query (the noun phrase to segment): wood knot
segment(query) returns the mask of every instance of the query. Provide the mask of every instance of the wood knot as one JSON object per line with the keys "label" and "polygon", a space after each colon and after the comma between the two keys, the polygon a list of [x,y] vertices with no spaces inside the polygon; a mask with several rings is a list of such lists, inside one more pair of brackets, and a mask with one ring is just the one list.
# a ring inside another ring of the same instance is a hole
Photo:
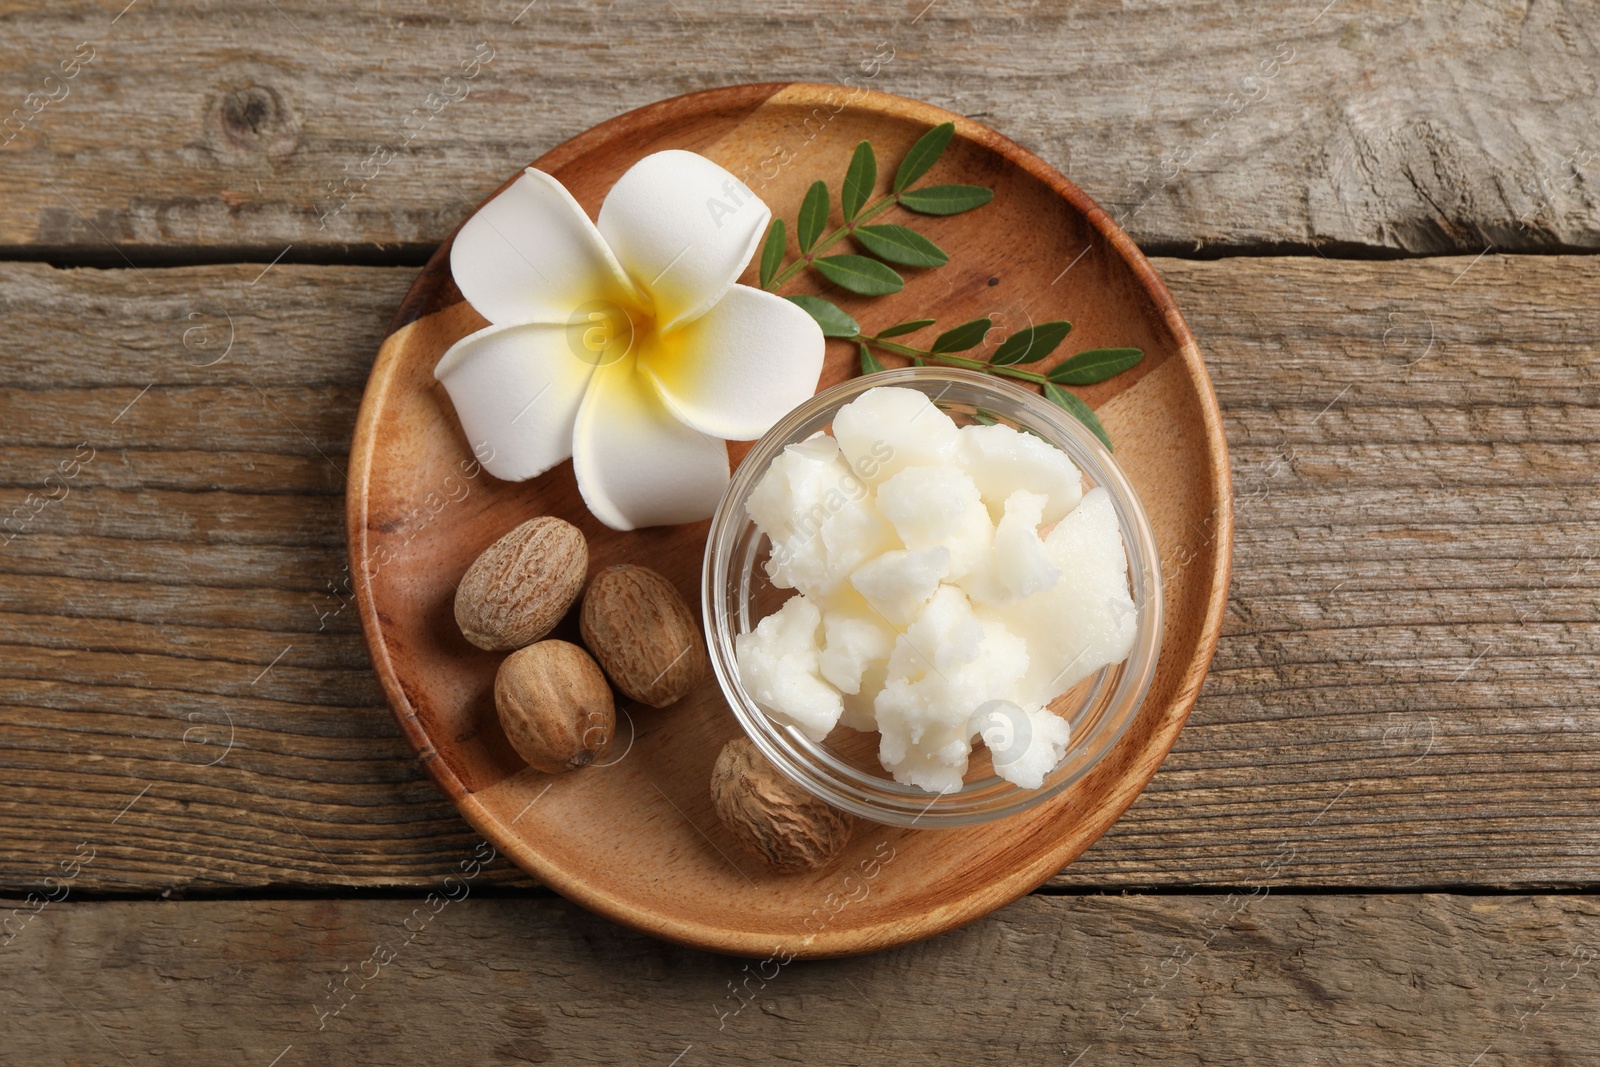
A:
{"label": "wood knot", "polygon": [[277,91],[269,87],[251,84],[224,93],[214,101],[207,118],[207,135],[213,150],[232,160],[246,160],[264,156],[274,160],[281,160],[292,154],[298,146],[299,119]]}

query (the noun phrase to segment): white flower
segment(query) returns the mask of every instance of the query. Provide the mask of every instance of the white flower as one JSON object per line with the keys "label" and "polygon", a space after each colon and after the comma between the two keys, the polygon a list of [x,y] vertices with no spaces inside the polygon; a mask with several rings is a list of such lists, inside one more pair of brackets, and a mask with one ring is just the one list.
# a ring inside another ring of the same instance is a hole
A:
{"label": "white flower", "polygon": [[521,481],[541,474],[570,456],[584,501],[596,518],[617,530],[700,520],[712,514],[730,478],[725,440],[753,440],[816,390],[825,348],[820,328],[800,307],[772,294],[736,283],[766,230],[771,211],[728,171],[696,153],[674,150],[648,155],[624,174],[607,194],[595,224],[557,180],[531,167],[464,224],[451,249],[451,272],[463,295],[492,325],[452,345],[434,370],[451,397],[468,440],[496,478]]}

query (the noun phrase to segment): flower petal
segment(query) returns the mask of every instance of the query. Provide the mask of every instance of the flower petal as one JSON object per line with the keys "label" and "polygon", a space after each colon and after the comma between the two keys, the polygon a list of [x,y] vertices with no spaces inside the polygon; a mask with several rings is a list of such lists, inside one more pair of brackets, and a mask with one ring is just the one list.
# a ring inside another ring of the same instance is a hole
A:
{"label": "flower petal", "polygon": [[484,466],[495,477],[511,481],[530,479],[559,463],[571,455],[574,422],[595,366],[572,351],[569,330],[565,325],[527,324],[489,327],[460,340],[447,351],[433,371],[450,396],[469,444]]}
{"label": "flower petal", "polygon": [[639,303],[639,295],[594,225],[568,191],[549,174],[530,168],[468,219],[454,238],[450,259],[452,274],[465,299],[483,316],[497,325],[536,322],[565,322],[578,306],[593,301]]}
{"label": "flower petal", "polygon": [[658,328],[664,333],[704,313],[729,289],[749,262],[772,214],[766,205],[734,175],[705,157],[688,151],[670,150],[648,155],[628,170],[609,191],[598,214],[598,229],[634,282],[653,298]]}
{"label": "flower petal", "polygon": [[663,405],[648,382],[635,372],[636,357],[630,356],[595,371],[579,412],[573,438],[573,457],[579,488],[590,511],[610,528],[621,530],[702,520],[712,515],[731,477],[725,443],[709,438],[679,421]]}
{"label": "flower petal", "polygon": [[710,435],[727,440],[750,440],[761,436],[786,413],[815,393],[822,368],[825,342],[821,329],[810,315],[791,301],[748,286],[735,285],[709,311],[640,352],[640,370],[656,387],[663,401],[683,422]]}

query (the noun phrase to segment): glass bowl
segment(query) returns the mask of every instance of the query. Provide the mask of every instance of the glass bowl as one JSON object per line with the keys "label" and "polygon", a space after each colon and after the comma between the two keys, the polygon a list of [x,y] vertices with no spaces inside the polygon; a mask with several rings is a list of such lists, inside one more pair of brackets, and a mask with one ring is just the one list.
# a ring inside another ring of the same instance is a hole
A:
{"label": "glass bowl", "polygon": [[[747,735],[779,770],[816,797],[857,816],[880,823],[925,828],[974,825],[1021,812],[1060,794],[1088,773],[1110,751],[1137,713],[1157,667],[1163,628],[1162,585],[1158,551],[1150,524],[1130,482],[1102,443],[1080,422],[1037,394],[992,377],[960,369],[914,367],[854,378],[821,392],[791,412],[756,443],[738,467],[711,524],[703,570],[702,606],[711,660],[726,699]],[[1024,789],[995,775],[985,746],[975,745],[962,788],[939,795],[896,782],[877,760],[877,733],[859,733],[839,726],[820,744],[767,716],[741,684],[733,642],[795,593],[772,585],[763,569],[771,544],[750,519],[745,504],[759,478],[784,447],[830,429],[834,413],[866,391],[881,386],[913,388],[927,395],[960,425],[991,419],[1033,433],[1066,452],[1083,473],[1086,488],[1105,487],[1114,506],[1128,558],[1131,593],[1137,615],[1134,648],[1126,661],[1103,668],[1049,705],[1071,724],[1071,738],[1062,760],[1037,789]]]}

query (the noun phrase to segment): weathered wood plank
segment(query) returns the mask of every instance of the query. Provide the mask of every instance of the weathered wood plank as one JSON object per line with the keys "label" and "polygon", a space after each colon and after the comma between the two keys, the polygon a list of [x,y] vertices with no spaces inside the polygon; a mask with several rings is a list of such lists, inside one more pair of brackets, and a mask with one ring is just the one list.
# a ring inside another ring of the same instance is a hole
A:
{"label": "weathered wood plank", "polygon": [[0,978],[12,1062],[90,1064],[143,1061],[298,1065],[358,1062],[755,1063],[976,1063],[1276,1067],[1291,1064],[1506,1067],[1534,1062],[1594,1066],[1593,1016],[1600,1003],[1595,901],[1582,897],[1338,896],[1031,896],[969,927],[916,946],[851,960],[813,962],[745,961],[686,950],[634,934],[555,899],[485,899],[466,881],[401,900],[53,904],[16,930]]}
{"label": "weathered wood plank", "polygon": [[0,133],[0,247],[30,254],[169,262],[188,253],[270,256],[420,254],[450,231],[472,204],[544,150],[613,115],[674,94],[738,82],[804,80],[877,87],[975,116],[1041,153],[1114,212],[1147,249],[1169,252],[1320,245],[1415,253],[1600,248],[1594,130],[1600,123],[1595,10],[1579,0],[1548,3],[1312,2],[1286,5],[1257,0],[1114,0],[1001,6],[970,0],[871,5],[832,0],[780,5],[683,0],[663,6],[472,1],[441,17],[426,5],[285,3],[141,5],[120,16],[102,4],[58,4],[0,14],[0,97],[12,120]]}
{"label": "weathered wood plank", "polygon": [[[1143,798],[1057,885],[1250,884],[1270,867],[1277,886],[1591,885],[1600,880],[1600,747],[1591,686],[1600,662],[1600,508],[1592,491],[1600,446],[1600,372],[1589,341],[1600,310],[1600,264],[1586,258],[1499,258],[1394,264],[1301,258],[1158,263],[1205,347],[1227,419],[1239,503],[1233,600],[1212,677],[1178,746]],[[474,839],[398,738],[368,666],[344,581],[340,468],[367,366],[412,270],[304,267],[246,268],[100,271],[0,266],[0,307],[15,353],[0,370],[0,518],[35,494],[55,494],[0,551],[0,881],[27,891],[82,840],[102,849],[84,889],[421,884],[440,878]],[[182,331],[203,322],[222,329],[233,315],[236,345],[219,363],[221,333],[185,348]],[[1165,546],[1168,568],[1180,566],[1209,533],[1198,528],[1191,543]],[[475,507],[471,485],[439,522]]]}

